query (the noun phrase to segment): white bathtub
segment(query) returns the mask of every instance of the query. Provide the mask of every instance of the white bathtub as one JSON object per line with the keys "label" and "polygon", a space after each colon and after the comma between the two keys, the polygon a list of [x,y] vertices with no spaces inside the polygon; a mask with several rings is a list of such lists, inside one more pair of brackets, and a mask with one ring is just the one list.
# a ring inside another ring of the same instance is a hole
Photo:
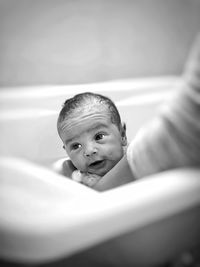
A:
{"label": "white bathtub", "polygon": [[119,108],[122,118],[127,124],[128,139],[131,140],[141,125],[153,117],[162,101],[176,89],[180,81],[177,77],[163,77],[133,80],[116,81],[94,84],[71,86],[52,86],[27,88],[1,89],[0,94],[0,166],[1,178],[0,195],[1,199],[0,228],[2,239],[0,246],[0,257],[4,262],[36,263],[67,264],[67,266],[131,266],[152,266],[170,261],[181,253],[197,246],[200,239],[200,171],[196,169],[183,169],[166,172],[115,189],[100,193],[72,181],[54,172],[47,163],[52,163],[66,156],[56,131],[56,121],[61,105],[65,99],[83,91],[93,91],[104,94],[112,98]]}

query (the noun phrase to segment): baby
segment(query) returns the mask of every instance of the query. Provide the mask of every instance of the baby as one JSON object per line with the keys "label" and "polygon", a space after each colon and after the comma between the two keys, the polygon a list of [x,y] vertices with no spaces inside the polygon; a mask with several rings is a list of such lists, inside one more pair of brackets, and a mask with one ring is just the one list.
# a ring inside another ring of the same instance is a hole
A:
{"label": "baby", "polygon": [[92,187],[107,173],[122,159],[125,153],[127,144],[126,127],[121,121],[120,115],[115,105],[112,100],[102,95],[89,92],[85,92],[74,96],[74,97],[66,100],[61,111],[60,112],[57,123],[57,127],[59,135],[63,143],[63,147],[71,160],[66,162],[67,168],[71,170],[70,176],[74,180],[90,187]]}

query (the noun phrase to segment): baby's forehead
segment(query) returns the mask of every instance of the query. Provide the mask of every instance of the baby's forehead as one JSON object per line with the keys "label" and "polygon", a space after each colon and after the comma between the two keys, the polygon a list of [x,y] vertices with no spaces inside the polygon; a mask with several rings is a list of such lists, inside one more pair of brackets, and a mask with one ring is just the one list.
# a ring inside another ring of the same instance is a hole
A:
{"label": "baby's forehead", "polygon": [[91,99],[82,103],[75,109],[71,111],[71,116],[73,117],[82,114],[90,112],[94,113],[97,112],[101,112],[110,117],[111,116],[109,108],[107,104],[103,102],[99,102],[99,101],[95,99]]}
{"label": "baby's forehead", "polygon": [[96,124],[100,123],[102,126],[102,123],[107,124],[108,124],[112,123],[111,116],[109,109],[106,104],[101,105],[101,103],[94,103],[94,102],[89,105],[85,103],[74,109],[58,124],[58,128],[61,132],[65,129],[69,129],[75,126],[83,126],[83,123],[86,126],[90,125],[91,128],[91,124],[96,123]]}

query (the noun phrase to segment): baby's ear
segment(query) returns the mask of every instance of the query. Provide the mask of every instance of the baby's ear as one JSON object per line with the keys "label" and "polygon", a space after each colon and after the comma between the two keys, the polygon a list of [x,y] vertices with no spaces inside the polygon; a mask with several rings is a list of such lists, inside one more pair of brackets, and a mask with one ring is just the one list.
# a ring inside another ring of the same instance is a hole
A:
{"label": "baby's ear", "polygon": [[127,141],[126,130],[126,124],[123,122],[122,121],[121,127],[121,131],[122,145],[125,146],[127,145]]}

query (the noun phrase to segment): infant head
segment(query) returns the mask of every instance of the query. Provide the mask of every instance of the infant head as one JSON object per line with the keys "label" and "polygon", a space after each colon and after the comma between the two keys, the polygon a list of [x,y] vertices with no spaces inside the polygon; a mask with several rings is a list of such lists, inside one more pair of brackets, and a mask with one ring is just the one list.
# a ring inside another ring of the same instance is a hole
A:
{"label": "infant head", "polygon": [[120,115],[114,103],[107,97],[97,94],[87,92],[76,95],[72,98],[66,100],[60,113],[58,118],[57,125],[59,135],[63,143],[65,149],[73,164],[78,170],[101,176],[105,175],[109,170],[113,168],[116,164],[124,155],[124,148],[127,144],[126,132],[125,125],[122,124]]}

